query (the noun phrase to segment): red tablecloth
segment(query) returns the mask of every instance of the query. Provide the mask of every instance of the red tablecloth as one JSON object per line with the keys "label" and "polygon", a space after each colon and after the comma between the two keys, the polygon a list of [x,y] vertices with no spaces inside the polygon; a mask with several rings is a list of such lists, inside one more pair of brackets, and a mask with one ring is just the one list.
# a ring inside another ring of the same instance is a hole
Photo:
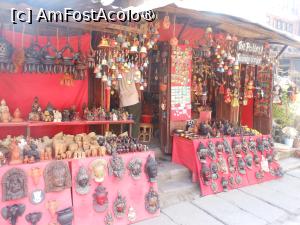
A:
{"label": "red tablecloth", "polygon": [[[125,166],[125,172],[122,179],[118,179],[113,176],[109,176],[108,171],[102,184],[108,193],[108,207],[103,213],[97,213],[93,208],[93,195],[98,184],[92,179],[90,181],[90,191],[85,195],[79,195],[75,190],[76,180],[76,176],[80,166],[83,166],[88,169],[90,162],[96,158],[75,159],[67,161],[70,167],[72,179],[72,187],[59,192],[45,193],[45,200],[39,204],[34,205],[30,202],[29,197],[24,197],[24,198],[11,201],[0,201],[0,210],[7,205],[18,204],[23,203],[26,208],[22,216],[18,217],[18,224],[28,224],[25,219],[25,215],[32,212],[42,212],[42,217],[38,224],[46,225],[53,221],[45,205],[50,200],[56,200],[58,203],[58,210],[73,206],[74,218],[73,225],[87,225],[104,224],[104,218],[107,213],[112,213],[115,225],[131,224],[130,223],[127,216],[128,210],[130,206],[134,208],[136,212],[136,222],[154,217],[160,214],[159,210],[154,214],[148,213],[145,208],[145,196],[151,186],[152,186],[157,193],[157,183],[149,183],[146,175],[144,171],[144,167],[148,156],[150,153],[154,157],[154,152],[151,151],[147,152],[141,152],[122,154]],[[38,167],[43,170],[49,162],[49,161],[38,162],[40,163],[16,165],[1,166],[0,173],[1,178],[7,170],[14,168],[20,168],[27,174],[28,190],[28,196],[35,190],[40,189],[44,190],[45,186],[43,176],[40,177],[40,181],[38,185],[34,185],[32,179],[29,175],[31,168]],[[118,191],[124,198],[125,196],[127,202],[126,213],[123,218],[116,218],[113,213],[113,204],[117,196]],[[142,160],[142,173],[140,179],[135,180],[131,177],[127,168],[128,163],[133,158],[138,158]],[[0,215],[0,224],[3,225],[9,224],[9,222],[5,220]],[[109,165],[110,156],[105,156],[104,158]],[[2,195],[2,185],[0,185],[0,195]]]}
{"label": "red tablecloth", "polygon": [[[224,138],[212,138],[210,139],[204,138],[192,140],[189,140],[185,138],[174,136],[173,139],[173,144],[172,161],[179,164],[183,165],[189,169],[192,173],[192,182],[199,182],[200,186],[201,194],[204,195],[213,194],[211,187],[204,184],[201,173],[202,166],[198,158],[197,153],[197,149],[200,142],[204,144],[207,148],[208,141],[212,141],[215,145],[219,141],[223,142]],[[214,181],[217,185],[217,189],[214,193],[223,191],[221,183],[222,178],[224,177],[228,179],[232,177],[236,180],[238,176],[241,178],[241,183],[237,183],[233,186],[228,186],[229,190],[270,180],[278,178],[278,177],[273,176],[269,173],[264,173],[264,177],[260,180],[256,179],[256,172],[261,171],[261,166],[255,166],[253,161],[253,165],[251,169],[245,167],[246,174],[241,174],[237,171],[230,173],[226,173],[218,172],[218,178]],[[206,162],[209,168],[213,161],[214,161],[216,164],[221,157],[225,160],[226,165],[228,168],[228,154],[224,152],[223,154],[217,156],[217,159],[215,160],[210,159],[209,157],[206,158]],[[226,137],[226,138],[231,146],[234,139],[241,141],[241,137]],[[268,167],[276,168],[280,165],[276,162],[272,162]],[[269,136],[254,136],[253,139],[255,140],[258,138],[267,137]],[[257,153],[260,159],[262,158],[262,155],[258,150]],[[245,153],[242,152],[242,158],[245,159]],[[237,157],[234,156],[235,162],[237,166]],[[264,157],[266,157],[267,152],[264,152]],[[252,156],[253,159],[253,153],[249,152]],[[245,137],[247,140],[251,137]]]}

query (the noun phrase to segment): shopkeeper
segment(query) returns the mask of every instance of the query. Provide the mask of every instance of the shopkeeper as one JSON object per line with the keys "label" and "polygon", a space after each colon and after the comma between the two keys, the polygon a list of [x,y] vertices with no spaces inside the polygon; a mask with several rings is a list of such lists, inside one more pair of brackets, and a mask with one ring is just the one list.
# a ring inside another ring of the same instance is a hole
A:
{"label": "shopkeeper", "polygon": [[123,74],[123,78],[119,80],[118,85],[120,105],[120,107],[123,107],[128,113],[133,115],[134,125],[133,123],[132,130],[132,137],[134,138],[138,138],[139,132],[140,121],[141,113],[141,95],[139,79],[136,76],[136,71],[135,69],[131,69],[128,73]]}

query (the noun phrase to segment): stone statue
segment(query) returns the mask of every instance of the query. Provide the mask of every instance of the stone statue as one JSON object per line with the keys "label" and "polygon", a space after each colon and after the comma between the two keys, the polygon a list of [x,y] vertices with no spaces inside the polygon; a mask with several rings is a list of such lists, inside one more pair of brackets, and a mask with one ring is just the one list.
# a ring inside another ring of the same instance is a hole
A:
{"label": "stone statue", "polygon": [[76,177],[76,192],[82,195],[87,194],[89,191],[90,187],[89,180],[90,182],[90,177],[86,168],[85,170],[85,167],[81,166],[79,169],[78,173]]}
{"label": "stone statue", "polygon": [[13,140],[10,145],[10,160],[9,164],[21,164],[22,162],[22,160],[20,154],[20,150],[15,140]]}
{"label": "stone statue", "polygon": [[3,99],[2,98],[0,105],[0,121],[6,123],[11,121],[11,117],[8,106],[6,105],[6,101]]}
{"label": "stone statue", "polygon": [[42,118],[42,111],[40,106],[38,97],[36,97],[35,96],[34,101],[32,105],[32,110],[29,114],[29,120],[32,121],[40,121]]}
{"label": "stone statue", "polygon": [[157,167],[157,163],[155,159],[155,158],[150,155],[149,155],[147,159],[146,165],[145,166],[145,170],[149,178],[149,181],[152,182],[156,182],[157,172],[158,172]]}
{"label": "stone statue", "polygon": [[4,201],[8,201],[23,198],[27,196],[27,178],[25,173],[22,169],[16,168],[12,168],[5,173],[2,178],[2,200]]}
{"label": "stone statue", "polygon": [[52,162],[51,162],[45,167],[44,172],[45,190],[46,194],[48,192],[55,192],[62,191],[67,188],[71,188],[71,177],[69,168],[66,162],[60,161],[54,161]]}
{"label": "stone statue", "polygon": [[19,108],[15,108],[17,109],[15,110],[13,116],[14,114],[14,119],[13,117],[12,122],[23,122],[24,121],[22,117],[21,116],[21,112]]}
{"label": "stone statue", "polygon": [[3,208],[2,209],[1,213],[3,218],[6,220],[9,220],[9,223],[12,225],[16,225],[18,217],[22,216],[25,210],[25,205],[23,204],[12,204],[14,205],[7,206]]}

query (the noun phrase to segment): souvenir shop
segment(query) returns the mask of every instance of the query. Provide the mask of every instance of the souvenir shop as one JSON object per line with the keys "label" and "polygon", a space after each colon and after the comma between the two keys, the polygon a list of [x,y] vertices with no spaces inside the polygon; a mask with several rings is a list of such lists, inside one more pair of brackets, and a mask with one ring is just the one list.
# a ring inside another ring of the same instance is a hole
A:
{"label": "souvenir shop", "polygon": [[[256,26],[245,21],[239,25],[234,18],[206,13],[205,20],[194,11],[167,6],[157,9],[160,18],[153,22],[118,24],[101,23],[95,24],[66,23],[48,24],[22,24],[1,23],[0,42],[0,137],[1,216],[0,224],[99,224],[130,224],[159,215],[160,209],[157,182],[157,164],[154,153],[146,144],[158,134],[163,153],[172,155],[172,162],[183,164],[193,172],[193,181],[199,182],[202,196],[281,177],[282,173],[274,157],[273,142],[268,135],[270,130],[272,77],[273,70],[270,44],[249,38]],[[135,71],[127,82],[139,84],[139,89],[142,93],[142,114],[139,139],[130,137],[135,116],[119,108],[117,84],[131,70]],[[261,28],[255,31],[269,39],[274,33]],[[294,43],[292,39],[274,34],[278,40],[286,44]],[[237,28],[217,26],[223,20],[223,24],[236,24]],[[1,8],[5,16],[10,10]]]}
{"label": "souvenir shop", "polygon": [[[139,82],[141,92],[148,87],[149,52],[156,46],[158,39],[158,21],[151,23],[116,24],[102,23],[97,26],[81,25],[77,23],[60,23],[54,24],[40,23],[28,24],[22,23],[15,25],[7,21],[1,24],[0,37],[0,96],[1,100],[0,111],[0,163],[1,167],[0,174],[1,179],[0,224],[50,224],[54,225],[83,224],[130,224],[160,215],[160,207],[157,184],[157,165],[154,152],[149,150],[148,146],[131,137],[131,129],[134,123],[133,115],[118,106],[118,100],[114,100],[116,91],[115,87],[125,74],[134,69],[135,72],[130,82]],[[1,18],[9,18],[9,9],[2,11]]]}

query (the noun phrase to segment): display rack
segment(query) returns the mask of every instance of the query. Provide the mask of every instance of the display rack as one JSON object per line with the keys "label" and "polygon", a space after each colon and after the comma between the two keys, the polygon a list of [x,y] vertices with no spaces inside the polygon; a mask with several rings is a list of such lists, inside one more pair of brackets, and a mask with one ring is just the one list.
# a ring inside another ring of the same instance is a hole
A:
{"label": "display rack", "polygon": [[59,122],[48,122],[36,121],[38,122],[32,121],[18,122],[0,123],[0,128],[15,127],[25,127],[26,129],[26,136],[30,136],[31,130],[31,128],[35,127],[64,126],[78,126],[97,125],[107,125],[105,130],[109,130],[109,125],[113,124],[117,125],[121,125],[121,130],[123,130],[123,125],[128,123],[129,127],[129,136],[131,136],[132,124],[135,122],[132,120],[120,120],[116,121],[104,120],[99,120],[97,121],[79,121]]}

